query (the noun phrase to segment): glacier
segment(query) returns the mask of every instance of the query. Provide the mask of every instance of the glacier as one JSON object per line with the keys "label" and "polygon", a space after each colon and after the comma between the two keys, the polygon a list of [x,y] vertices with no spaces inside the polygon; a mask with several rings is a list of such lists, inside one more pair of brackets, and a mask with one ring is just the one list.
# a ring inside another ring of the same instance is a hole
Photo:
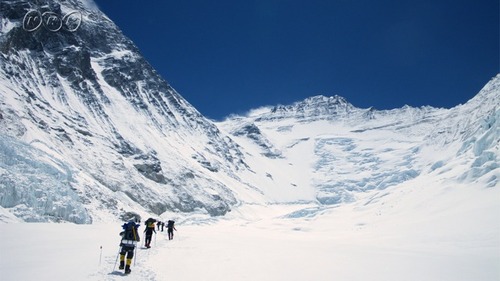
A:
{"label": "glacier", "polygon": [[0,203],[3,208],[10,208],[13,215],[27,222],[43,222],[48,220],[53,222],[70,221],[77,223],[91,223],[92,221],[80,198],[72,186],[74,182],[71,169],[66,165],[44,152],[10,137],[0,135]]}

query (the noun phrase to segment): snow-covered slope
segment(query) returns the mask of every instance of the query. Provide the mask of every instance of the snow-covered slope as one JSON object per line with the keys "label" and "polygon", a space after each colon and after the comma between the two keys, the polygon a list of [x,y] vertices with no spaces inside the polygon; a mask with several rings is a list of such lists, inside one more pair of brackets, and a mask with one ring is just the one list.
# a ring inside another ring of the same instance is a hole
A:
{"label": "snow-covered slope", "polygon": [[[185,100],[146,62],[137,49],[106,16],[85,1],[45,1],[43,6],[23,1],[2,1],[0,47],[0,147],[0,179],[1,205],[27,221],[64,220],[89,223],[95,215],[92,211],[96,209],[107,209],[115,217],[130,211],[159,214],[168,211],[189,212],[198,211],[213,215],[224,215],[238,201],[227,185],[237,180],[236,171],[245,168],[244,160],[237,146]],[[53,33],[43,26],[29,33],[24,27],[25,15],[32,9],[61,16],[75,10],[82,14],[82,23],[74,33],[63,29]],[[58,194],[62,190],[78,199],[59,204]],[[76,218],[73,210],[84,210]],[[43,174],[45,178],[38,178],[36,174]]]}
{"label": "snow-covered slope", "polygon": [[[267,197],[277,202],[306,202],[318,204],[318,208],[309,209],[302,213],[316,212],[329,205],[352,202],[369,190],[383,190],[419,177],[427,177],[458,182],[479,182],[486,187],[498,187],[499,120],[500,89],[500,75],[489,82],[477,96],[467,103],[451,109],[441,109],[429,107],[413,108],[408,106],[392,110],[361,109],[355,107],[339,96],[328,97],[316,96],[291,105],[257,109],[246,116],[233,116],[218,125],[231,135],[237,143],[247,151],[247,160],[256,175],[267,175],[267,182],[260,185]],[[247,179],[253,176],[247,172],[241,172],[249,174],[241,178]]]}
{"label": "snow-covered slope", "polygon": [[[415,108],[408,106],[390,110],[364,109],[356,107],[340,96],[316,96],[292,104],[257,109],[244,116],[232,116],[222,122],[215,123],[205,118],[178,93],[146,62],[132,42],[122,35],[119,29],[88,0],[45,1],[43,5],[15,0],[4,0],[0,6],[0,203],[4,220],[13,220],[11,214],[24,221],[67,221],[79,223],[114,220],[138,213],[143,216],[182,213],[216,216],[238,213],[248,205],[295,205],[285,217],[309,217],[338,206],[367,199],[368,194],[396,189],[418,179],[427,182],[475,183],[488,188],[498,188],[498,170],[500,76],[493,78],[475,98],[465,104],[449,109],[427,107]],[[31,9],[61,16],[77,10],[82,16],[81,25],[73,32],[63,29],[53,32],[43,26],[34,31],[27,31],[23,23]]]}

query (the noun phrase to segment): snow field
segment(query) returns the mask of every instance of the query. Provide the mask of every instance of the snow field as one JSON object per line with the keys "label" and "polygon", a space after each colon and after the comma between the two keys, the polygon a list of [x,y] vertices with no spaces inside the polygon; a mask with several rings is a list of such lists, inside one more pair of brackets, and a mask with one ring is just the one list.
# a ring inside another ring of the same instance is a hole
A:
{"label": "snow field", "polygon": [[[178,219],[174,240],[168,241],[166,231],[158,233],[150,250],[138,247],[131,274],[125,278],[132,280],[401,280],[497,280],[500,276],[500,191],[495,188],[484,188],[479,185],[436,184],[414,179],[402,186],[366,193],[354,203],[320,209],[312,205],[288,204],[262,205],[243,205],[225,217],[217,220],[192,217]],[[65,224],[0,224],[0,231],[4,244],[0,256],[0,268],[3,280],[45,280],[122,280],[123,276],[115,264],[119,248],[121,222],[106,224],[83,225]],[[141,224],[140,233],[145,228]]]}

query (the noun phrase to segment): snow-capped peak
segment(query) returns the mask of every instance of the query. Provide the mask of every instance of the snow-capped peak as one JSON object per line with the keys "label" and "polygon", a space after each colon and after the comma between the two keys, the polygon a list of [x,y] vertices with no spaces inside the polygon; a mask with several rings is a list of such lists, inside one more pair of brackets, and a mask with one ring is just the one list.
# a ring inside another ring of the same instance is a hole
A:
{"label": "snow-capped peak", "polygon": [[[237,116],[215,124],[203,116],[162,78],[140,54],[136,46],[104,15],[90,2],[45,0],[43,6],[18,0],[4,0],[1,5],[0,68],[0,206],[24,221],[67,221],[82,223],[121,218],[130,213],[138,213],[147,216],[177,213],[222,216],[245,204],[309,204],[309,208],[292,213],[289,217],[312,215],[329,206],[355,201],[360,193],[396,187],[419,177],[478,182],[495,187],[498,182],[498,77],[490,82],[476,98],[465,104],[452,109],[420,108],[405,107],[391,110],[358,109],[340,96],[315,96],[287,105],[270,106],[254,110],[247,116]],[[62,30],[55,32],[45,28],[28,31],[23,26],[24,15],[31,9],[47,9],[60,16],[69,11],[78,11],[82,16],[82,22],[77,31]]]}

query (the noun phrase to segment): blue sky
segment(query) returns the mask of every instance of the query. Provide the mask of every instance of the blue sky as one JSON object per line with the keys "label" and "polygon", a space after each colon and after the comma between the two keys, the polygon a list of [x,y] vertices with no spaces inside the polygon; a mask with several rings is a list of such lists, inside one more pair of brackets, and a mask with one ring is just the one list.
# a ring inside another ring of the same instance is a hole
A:
{"label": "blue sky", "polygon": [[289,104],[317,94],[343,96],[355,106],[363,108],[391,109],[405,105],[418,106],[428,105],[449,108],[469,100],[499,71],[499,0],[398,0],[363,1],[353,0],[220,0],[213,1],[199,0],[150,0],[144,1],[122,0],[95,0],[100,9],[111,18],[138,47],[147,60],[175,89],[204,115],[213,119],[220,119],[232,113],[242,114],[251,109],[266,105]]}

